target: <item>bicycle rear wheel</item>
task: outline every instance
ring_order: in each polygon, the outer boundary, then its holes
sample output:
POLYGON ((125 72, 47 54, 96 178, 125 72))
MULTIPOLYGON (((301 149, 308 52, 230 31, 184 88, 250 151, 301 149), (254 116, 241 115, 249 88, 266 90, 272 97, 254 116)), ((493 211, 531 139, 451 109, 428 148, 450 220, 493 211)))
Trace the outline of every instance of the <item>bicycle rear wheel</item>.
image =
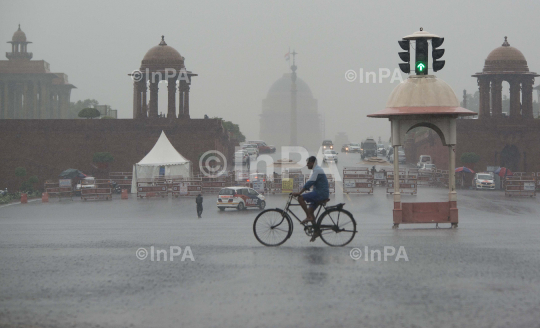
POLYGON ((356 233, 356 223, 351 213, 345 210, 334 209, 324 212, 318 221, 318 224, 321 231, 321 238, 323 242, 330 246, 344 246, 351 242, 356 233))
POLYGON ((275 209, 267 209, 269 210, 262 211, 256 218, 253 225, 253 231, 256 238, 263 245, 271 247, 283 244, 290 236, 292 232, 292 221, 285 212, 275 209))

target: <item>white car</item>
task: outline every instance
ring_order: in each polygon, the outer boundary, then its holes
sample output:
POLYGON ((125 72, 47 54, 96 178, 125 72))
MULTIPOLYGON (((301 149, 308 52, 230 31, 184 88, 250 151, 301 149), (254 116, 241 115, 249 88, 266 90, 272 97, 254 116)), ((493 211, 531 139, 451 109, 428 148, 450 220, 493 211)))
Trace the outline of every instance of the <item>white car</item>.
POLYGON ((476 190, 484 189, 491 190, 495 190, 495 182, 493 173, 482 172, 480 173, 476 173, 473 182, 473 186, 474 186, 476 190))
POLYGON ((83 179, 76 185, 75 192, 76 195, 80 195, 82 189, 91 189, 95 188, 95 178, 93 177, 87 177, 83 179))
POLYGON ((421 168, 419 168, 418 172, 424 174, 430 174, 436 171, 436 165, 434 164, 423 164, 421 168))
POLYGON ((226 208, 235 208, 238 210, 243 210, 247 208, 258 208, 262 210, 266 207, 265 197, 253 189, 246 187, 225 187, 219 192, 217 202, 217 206, 220 211, 224 211, 226 208))
POLYGON ((348 145, 348 152, 355 153, 360 153, 361 149, 360 144, 356 143, 352 143, 348 145))
POLYGON ((325 150, 323 154, 323 162, 333 162, 337 163, 338 161, 338 153, 337 153, 333 150, 325 150))
POLYGON ((243 150, 246 150, 250 156, 255 155, 257 158, 259 154, 259 150, 257 145, 255 144, 245 144, 242 146, 243 150))
POLYGON ((420 155, 419 160, 417 164, 417 168, 421 168, 423 165, 424 164, 432 164, 432 160, 430 155, 420 155))

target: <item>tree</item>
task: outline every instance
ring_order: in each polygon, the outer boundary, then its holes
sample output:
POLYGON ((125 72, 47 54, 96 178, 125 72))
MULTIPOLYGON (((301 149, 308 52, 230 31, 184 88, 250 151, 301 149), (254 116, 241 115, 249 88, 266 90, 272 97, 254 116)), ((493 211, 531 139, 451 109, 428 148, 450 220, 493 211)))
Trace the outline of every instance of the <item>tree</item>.
POLYGON ((69 112, 69 118, 76 118, 78 117, 78 113, 85 108, 97 107, 96 106, 100 104, 97 100, 93 99, 87 99, 82 101, 80 100, 76 102, 72 102, 70 103, 69 112))
POLYGON ((225 129, 232 134, 233 138, 237 139, 239 142, 243 142, 246 140, 245 136, 241 132, 238 124, 235 124, 230 121, 224 121, 223 118, 215 117, 214 118, 214 119, 218 119, 222 121, 222 124, 225 129))
POLYGON ((93 108, 83 108, 78 114, 79 117, 84 118, 88 118, 92 119, 101 115, 99 111, 97 109, 93 108))

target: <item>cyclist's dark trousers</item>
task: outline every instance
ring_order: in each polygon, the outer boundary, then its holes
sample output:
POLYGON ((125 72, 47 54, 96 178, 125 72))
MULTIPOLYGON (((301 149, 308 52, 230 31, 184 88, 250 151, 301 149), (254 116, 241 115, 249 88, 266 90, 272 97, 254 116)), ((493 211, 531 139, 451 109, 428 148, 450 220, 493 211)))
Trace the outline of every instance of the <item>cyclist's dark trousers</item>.
POLYGON ((203 206, 201 205, 197 205, 197 213, 199 218, 201 217, 203 210, 203 206))

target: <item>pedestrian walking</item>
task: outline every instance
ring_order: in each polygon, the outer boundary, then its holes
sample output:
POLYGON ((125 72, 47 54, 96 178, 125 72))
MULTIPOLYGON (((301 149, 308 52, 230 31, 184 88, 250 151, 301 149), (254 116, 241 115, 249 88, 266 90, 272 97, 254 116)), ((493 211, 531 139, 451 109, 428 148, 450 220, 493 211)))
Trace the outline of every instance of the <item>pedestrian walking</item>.
POLYGON ((198 196, 196 198, 197 212, 198 218, 202 218, 203 206, 203 198, 201 194, 198 194, 198 196))

